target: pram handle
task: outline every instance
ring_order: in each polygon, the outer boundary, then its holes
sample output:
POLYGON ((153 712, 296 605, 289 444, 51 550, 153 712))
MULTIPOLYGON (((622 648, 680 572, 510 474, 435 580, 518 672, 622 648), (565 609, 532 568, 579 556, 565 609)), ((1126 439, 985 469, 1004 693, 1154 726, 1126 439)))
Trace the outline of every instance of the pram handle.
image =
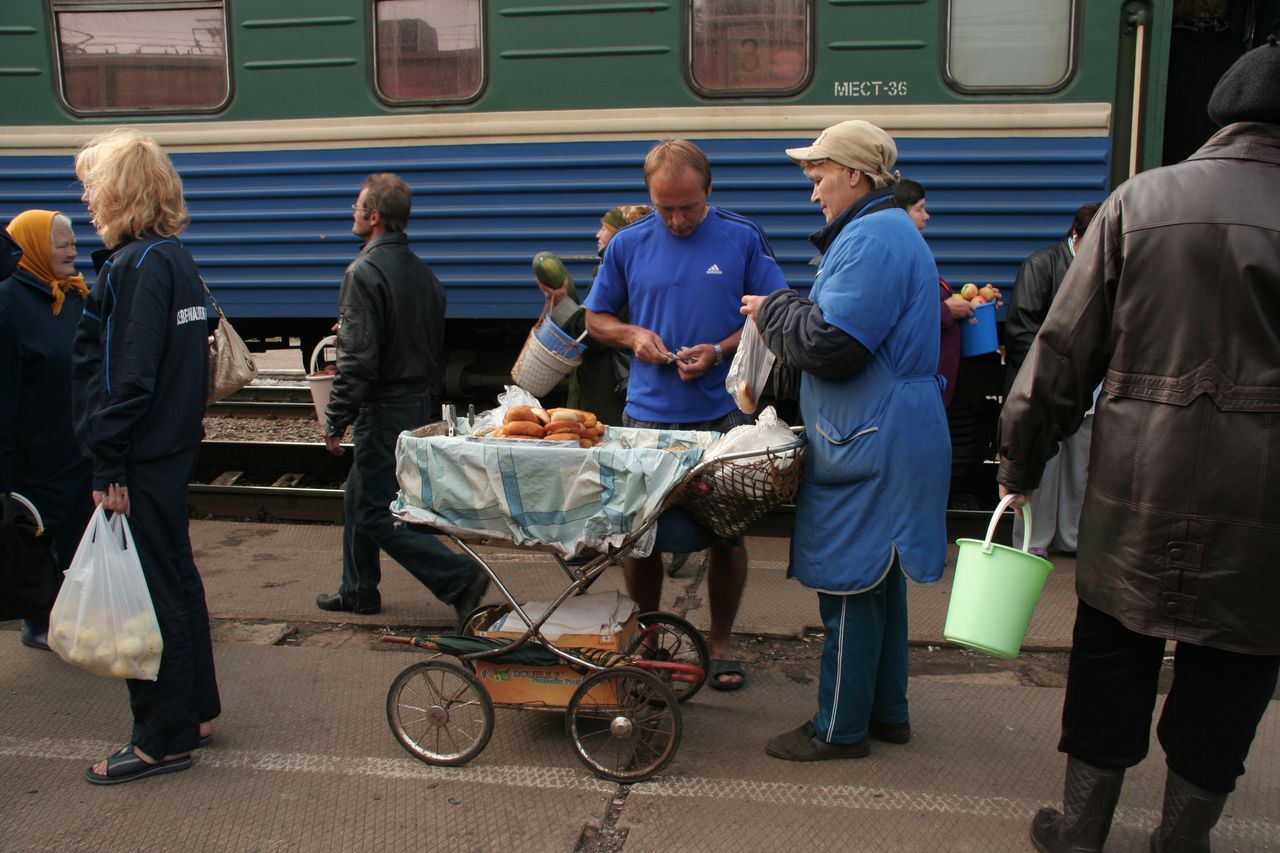
POLYGON ((40 536, 44 534, 45 528, 42 517, 35 505, 29 499, 17 492, 9 492, 8 495, 14 500, 24 506, 33 517, 36 523, 36 536, 40 536))

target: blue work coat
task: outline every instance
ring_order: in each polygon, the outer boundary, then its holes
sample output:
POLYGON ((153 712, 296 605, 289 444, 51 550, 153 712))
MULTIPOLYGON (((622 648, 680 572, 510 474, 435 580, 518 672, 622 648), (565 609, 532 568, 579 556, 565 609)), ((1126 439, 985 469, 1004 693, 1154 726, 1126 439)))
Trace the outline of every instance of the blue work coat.
POLYGON ((905 575, 919 583, 935 583, 942 575, 946 553, 945 511, 949 487, 951 447, 939 380, 938 274, 930 251, 905 211, 871 206, 852 217, 827 248, 810 294, 827 322, 852 336, 873 355, 869 365, 849 378, 825 379, 802 373, 800 403, 810 442, 798 499, 789 575, 815 590, 836 594, 855 593, 873 587, 886 575, 896 549, 905 575))

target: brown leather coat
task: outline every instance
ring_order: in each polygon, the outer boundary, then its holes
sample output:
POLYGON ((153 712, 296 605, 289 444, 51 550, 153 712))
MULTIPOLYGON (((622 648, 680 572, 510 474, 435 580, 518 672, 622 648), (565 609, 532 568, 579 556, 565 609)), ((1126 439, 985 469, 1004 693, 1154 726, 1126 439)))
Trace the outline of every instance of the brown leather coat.
POLYGON ((1082 599, 1138 632, 1245 653, 1280 654, 1280 125, 1239 122, 1222 129, 1184 163, 1140 174, 1113 192, 1091 225, 1005 405, 1001 420, 1002 458, 997 479, 1013 491, 1032 490, 1059 439, 1078 428, 1098 381, 1104 381, 1095 416, 1087 493, 1080 525, 1076 591, 1082 599))

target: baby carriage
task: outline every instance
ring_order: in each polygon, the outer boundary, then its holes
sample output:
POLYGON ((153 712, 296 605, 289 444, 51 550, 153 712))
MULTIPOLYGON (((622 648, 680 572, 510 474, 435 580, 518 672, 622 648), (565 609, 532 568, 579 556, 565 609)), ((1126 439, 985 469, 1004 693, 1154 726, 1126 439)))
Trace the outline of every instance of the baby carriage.
POLYGON ((592 583, 622 555, 652 549, 660 517, 682 502, 720 535, 735 535, 776 505, 790 499, 798 486, 804 443, 799 435, 784 445, 697 461, 716 435, 609 428, 617 448, 565 448, 562 442, 522 441, 450 434, 465 421, 448 420, 402 435, 397 452, 401 494, 391 509, 403 522, 429 524, 447 535, 486 572, 505 603, 480 607, 468 617, 459 636, 388 636, 383 639, 436 652, 428 660, 410 665, 392 683, 387 700, 387 720, 398 742, 412 755, 430 765, 463 765, 482 752, 494 731, 494 707, 563 712, 575 756, 598 777, 619 782, 638 782, 663 770, 676 755, 682 736, 681 707, 702 687, 709 665, 708 647, 698 630, 677 615, 660 612, 635 613, 631 600, 616 593, 587 594, 592 583), (552 601, 522 606, 491 564, 471 546, 504 538, 522 547, 554 553, 569 583, 552 601), (513 485, 538 481, 522 494, 561 494, 545 481, 584 477, 597 462, 606 473, 608 497, 595 517, 546 520, 547 513, 510 501, 513 485), (451 465, 468 477, 468 494, 485 491, 481 479, 507 494, 494 498, 505 510, 496 521, 493 512, 450 510, 447 496, 451 465), (573 609, 594 613, 578 626, 562 614, 573 609), (622 493, 630 515, 607 506, 622 493), (614 522, 606 532, 591 526, 602 516, 614 522), (618 485, 630 473, 638 482, 618 485))

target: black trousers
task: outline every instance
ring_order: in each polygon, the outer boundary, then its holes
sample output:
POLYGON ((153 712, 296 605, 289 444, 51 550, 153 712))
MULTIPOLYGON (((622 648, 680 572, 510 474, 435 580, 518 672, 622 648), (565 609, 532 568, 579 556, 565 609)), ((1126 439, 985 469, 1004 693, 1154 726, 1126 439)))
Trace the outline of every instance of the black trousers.
MULTIPOLYGON (((1169 768, 1188 781, 1213 793, 1229 793, 1234 789, 1259 724, 1276 687, 1280 656, 1248 655, 1179 641, 1175 646, 1173 681, 1156 730, 1169 768)), ((1132 632, 1112 617, 1079 600, 1064 705, 1060 751, 1100 768, 1121 769, 1137 765, 1147 754, 1165 640, 1132 632)))
POLYGON ((216 718, 221 710, 211 643, 209 618, 202 581, 194 563, 189 535, 188 484, 198 453, 193 450, 142 463, 129 463, 127 483, 131 509, 129 521, 164 643, 157 682, 133 679, 127 680, 133 717, 132 743, 153 758, 190 751, 197 746, 199 722, 216 718))
POLYGON ((468 556, 448 550, 433 533, 418 525, 397 524, 388 508, 398 491, 395 454, 396 440, 402 431, 424 425, 431 420, 430 394, 420 394, 362 404, 353 432, 355 452, 344 495, 343 573, 339 593, 345 601, 360 608, 381 605, 379 586, 381 577, 379 549, 383 550, 446 604, 454 602, 481 570, 468 556))

